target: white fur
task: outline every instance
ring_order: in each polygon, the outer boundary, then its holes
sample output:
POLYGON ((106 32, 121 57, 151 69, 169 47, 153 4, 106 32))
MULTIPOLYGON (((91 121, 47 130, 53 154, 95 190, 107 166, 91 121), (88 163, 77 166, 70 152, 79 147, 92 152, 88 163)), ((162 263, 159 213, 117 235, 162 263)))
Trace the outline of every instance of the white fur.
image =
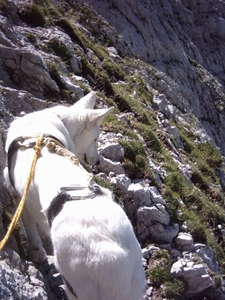
MULTIPOLYGON (((75 154, 81 162, 86 162, 91 165, 97 164, 99 157, 96 141, 99 135, 99 125, 104 117, 112 110, 110 109, 93 109, 96 98, 96 94, 93 91, 69 108, 60 106, 29 114, 14 120, 9 129, 5 149, 7 153, 11 142, 16 138, 22 136, 28 136, 35 137, 25 141, 25 143, 36 140, 38 136, 42 133, 53 135, 57 138, 71 151, 75 154)), ((82 175, 78 178, 72 169, 72 164, 70 161, 50 152, 46 148, 42 148, 42 156, 38 159, 34 179, 31 184, 23 212, 22 218, 30 248, 29 249, 31 260, 35 262, 41 262, 46 259, 46 254, 42 246, 41 240, 36 227, 38 224, 38 230, 46 236, 50 237, 50 230, 43 211, 48 208, 49 204, 62 185, 75 184, 82 184, 86 181, 87 174, 82 175)), ((29 172, 34 153, 34 149, 24 149, 20 148, 12 157, 10 172, 14 182, 15 191, 19 198, 22 196, 29 172)), ((7 166, 4 171, 5 179, 9 189, 14 190, 11 185, 9 179, 9 171, 7 166)))
POLYGON ((53 222, 51 233, 54 249, 56 266, 60 272, 71 285, 78 298, 77 298, 66 289, 69 300, 138 300, 142 297, 145 285, 145 276, 142 264, 142 253, 133 231, 132 227, 126 215, 120 206, 113 201, 111 194, 105 192, 105 195, 97 197, 93 199, 68 202, 65 204, 63 209, 53 222))

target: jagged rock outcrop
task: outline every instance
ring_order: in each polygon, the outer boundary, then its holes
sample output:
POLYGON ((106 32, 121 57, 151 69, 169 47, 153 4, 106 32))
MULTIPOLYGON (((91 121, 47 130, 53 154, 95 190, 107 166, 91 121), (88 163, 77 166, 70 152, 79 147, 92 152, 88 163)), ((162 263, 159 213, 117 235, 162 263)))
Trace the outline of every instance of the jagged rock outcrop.
POLYGON ((224 85, 225 79, 224 75, 225 61, 224 41, 225 37, 224 33, 225 23, 224 15, 225 10, 223 1, 213 1, 209 0, 195 1, 184 0, 180 1, 166 0, 162 1, 118 0, 105 1, 85 0, 87 1, 71 0, 73 4, 84 2, 92 5, 95 10, 117 29, 129 45, 130 51, 135 53, 138 57, 149 63, 156 68, 153 74, 145 74, 147 83, 167 97, 169 102, 173 103, 177 108, 185 112, 190 112, 197 117, 207 133, 220 148, 225 155, 225 143, 224 100, 224 85))
MULTIPOLYGON (((74 18, 72 22, 90 38, 103 44, 107 41, 106 55, 119 65, 127 55, 134 60, 122 66, 124 74, 132 78, 138 75, 143 81, 147 90, 152 92, 152 103, 143 101, 142 106, 148 113, 154 113, 158 128, 154 129, 167 148, 172 160, 189 185, 194 191, 193 174, 193 167, 185 156, 185 141, 181 136, 178 125, 191 126, 197 142, 213 141, 218 147, 221 153, 225 155, 224 82, 224 26, 224 1, 213 1, 207 0, 197 1, 149 1, 131 0, 52 1, 55 6, 80 9, 76 4, 82 4, 85 9, 89 8, 85 3, 94 7, 90 10, 94 17, 91 21, 87 16, 74 18)), ((3 171, 5 163, 4 144, 8 126, 14 117, 55 105, 56 100, 67 98, 71 103, 82 97, 88 91, 99 88, 100 94, 109 97, 104 85, 100 85, 91 68, 84 64, 83 57, 96 69, 103 64, 103 58, 70 34, 60 24, 41 27, 28 25, 21 17, 21 9, 24 5, 23 1, 6 1, 7 11, 0 5, 0 191, 0 238, 4 235, 15 206, 4 184, 3 171)), ((148 176, 131 178, 125 170, 125 150, 119 141, 128 139, 125 134, 120 132, 102 131, 99 140, 100 165, 95 170, 97 179, 105 179, 123 200, 122 204, 133 225, 138 238, 143 247, 143 265, 149 275, 155 266, 162 268, 166 265, 169 276, 166 282, 176 279, 186 282, 187 286, 181 296, 191 300, 207 296, 210 299, 225 299, 224 288, 225 284, 213 251, 206 243, 196 243, 185 221, 180 208, 196 210, 195 202, 191 207, 176 195, 177 207, 177 214, 181 215, 182 223, 178 224, 170 214, 171 207, 164 195, 164 182, 168 175, 165 158, 154 159, 151 153, 151 149, 140 132, 135 129, 136 137, 146 151, 145 159, 152 173, 151 180, 148 176), (166 249, 169 255, 164 262, 162 249, 166 249)), ((22 258, 20 246, 26 250, 25 239, 21 226, 0 254, 0 299, 64 299, 65 295, 60 287, 62 281, 53 266, 49 255, 49 265, 41 268, 22 258)), ((147 282, 145 300, 169 298, 165 285, 150 276, 147 282)), ((130 129, 137 116, 126 106, 114 115, 118 122, 124 122, 130 129)), ((221 217, 219 225, 212 217, 210 225, 210 234, 217 230, 222 244, 225 225, 221 217)), ((218 171, 221 182, 214 180, 213 189, 223 190, 225 179, 222 166, 218 171)), ((118 79, 113 73, 112 82, 126 86, 125 80, 118 79)), ((140 85, 136 84, 131 93, 132 98, 138 93, 140 85)), ((99 107, 108 105, 100 98, 98 102, 99 107)), ((117 101, 117 108, 124 103, 117 101)))

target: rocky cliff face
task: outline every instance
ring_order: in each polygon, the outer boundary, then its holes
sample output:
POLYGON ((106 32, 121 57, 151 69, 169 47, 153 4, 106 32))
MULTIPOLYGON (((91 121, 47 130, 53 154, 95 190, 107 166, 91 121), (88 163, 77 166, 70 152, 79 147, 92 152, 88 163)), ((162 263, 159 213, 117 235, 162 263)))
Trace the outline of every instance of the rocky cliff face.
MULTIPOLYGON (((117 29, 119 34, 125 39, 131 52, 144 61, 149 63, 165 76, 152 84, 160 92, 165 94, 170 101, 180 110, 184 112, 190 112, 197 117, 202 126, 206 129, 207 133, 216 143, 220 148, 223 154, 225 153, 224 120, 224 67, 225 55, 224 42, 225 38, 224 1, 175 1, 171 0, 156 1, 120 0, 104 1, 87 0, 86 3, 90 3, 111 25, 117 29)), ((71 1, 73 3, 82 2, 84 1, 71 1)))
MULTIPOLYGON (((225 184, 223 155, 225 151, 224 116, 224 52, 225 1, 147 1, 133 0, 119 1, 115 0, 57 1, 16 1, 0 0, 0 7, 0 155, 0 237, 2 238, 15 210, 15 205, 5 186, 2 172, 5 164, 4 143, 9 123, 22 113, 27 113, 54 105, 58 102, 68 105, 76 101, 92 89, 98 93, 98 107, 115 105, 115 113, 104 122, 99 140, 99 151, 102 156, 101 163, 96 172, 96 180, 114 190, 118 201, 122 204, 134 227, 135 232, 143 248, 143 264, 148 280, 144 299, 225 299, 223 274, 225 256, 224 230, 225 226, 224 207, 224 190, 225 184)), ((20 224, 1 254, 0 267, 0 299, 66 299, 60 278, 52 263, 52 254, 49 250, 49 262, 44 266, 35 266, 29 261, 23 229, 20 224)))

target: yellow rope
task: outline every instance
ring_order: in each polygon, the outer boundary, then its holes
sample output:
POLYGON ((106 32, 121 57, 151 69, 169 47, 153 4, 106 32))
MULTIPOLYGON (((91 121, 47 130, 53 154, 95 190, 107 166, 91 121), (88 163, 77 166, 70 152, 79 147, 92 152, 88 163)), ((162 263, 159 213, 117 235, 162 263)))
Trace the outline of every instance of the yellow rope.
POLYGON ((79 161, 75 154, 70 151, 64 146, 56 140, 54 138, 50 138, 48 137, 44 139, 44 143, 48 150, 51 151, 55 152, 57 154, 66 158, 70 159, 73 164, 78 165, 79 163, 79 161))
POLYGON ((15 228, 18 222, 22 212, 25 202, 28 191, 32 180, 34 175, 36 164, 38 158, 41 153, 41 145, 44 135, 45 134, 42 134, 37 141, 34 147, 35 153, 32 162, 28 178, 27 179, 23 194, 17 209, 13 218, 9 226, 6 234, 2 241, 0 243, 0 249, 1 251, 7 242, 11 234, 15 228))
MULTIPOLYGON (((76 156, 62 145, 62 144, 51 138, 45 138, 44 140, 44 134, 42 134, 37 141, 34 147, 35 153, 27 180, 22 197, 19 204, 14 216, 9 226, 6 234, 2 241, 0 243, 0 250, 2 250, 16 226, 18 222, 22 212, 30 185, 34 175, 37 160, 41 152, 41 146, 43 142, 50 152, 51 151, 52 151, 59 155, 63 156, 70 159, 73 164, 78 165, 84 170, 84 168, 79 163, 79 161, 76 156)), ((89 174, 89 181, 88 186, 90 185, 94 178, 93 174, 89 174)), ((29 145, 25 147, 22 143, 20 146, 22 147, 29 148, 29 145)))

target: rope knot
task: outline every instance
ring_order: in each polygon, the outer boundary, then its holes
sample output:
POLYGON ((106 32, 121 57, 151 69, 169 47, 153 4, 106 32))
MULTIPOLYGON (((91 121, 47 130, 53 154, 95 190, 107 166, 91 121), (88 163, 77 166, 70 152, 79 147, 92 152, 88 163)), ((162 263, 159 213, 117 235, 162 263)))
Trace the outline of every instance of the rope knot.
POLYGON ((56 143, 54 142, 48 141, 47 139, 46 146, 47 147, 49 151, 55 151, 56 147, 56 143))
POLYGON ((36 144, 33 148, 35 151, 36 155, 40 156, 41 152, 41 147, 37 145, 36 144))
POLYGON ((41 146, 44 136, 44 134, 41 134, 33 148, 34 149, 37 156, 40 156, 41 152, 41 146))
POLYGON ((71 155, 70 158, 71 162, 76 165, 80 164, 79 163, 79 161, 75 155, 71 155))

